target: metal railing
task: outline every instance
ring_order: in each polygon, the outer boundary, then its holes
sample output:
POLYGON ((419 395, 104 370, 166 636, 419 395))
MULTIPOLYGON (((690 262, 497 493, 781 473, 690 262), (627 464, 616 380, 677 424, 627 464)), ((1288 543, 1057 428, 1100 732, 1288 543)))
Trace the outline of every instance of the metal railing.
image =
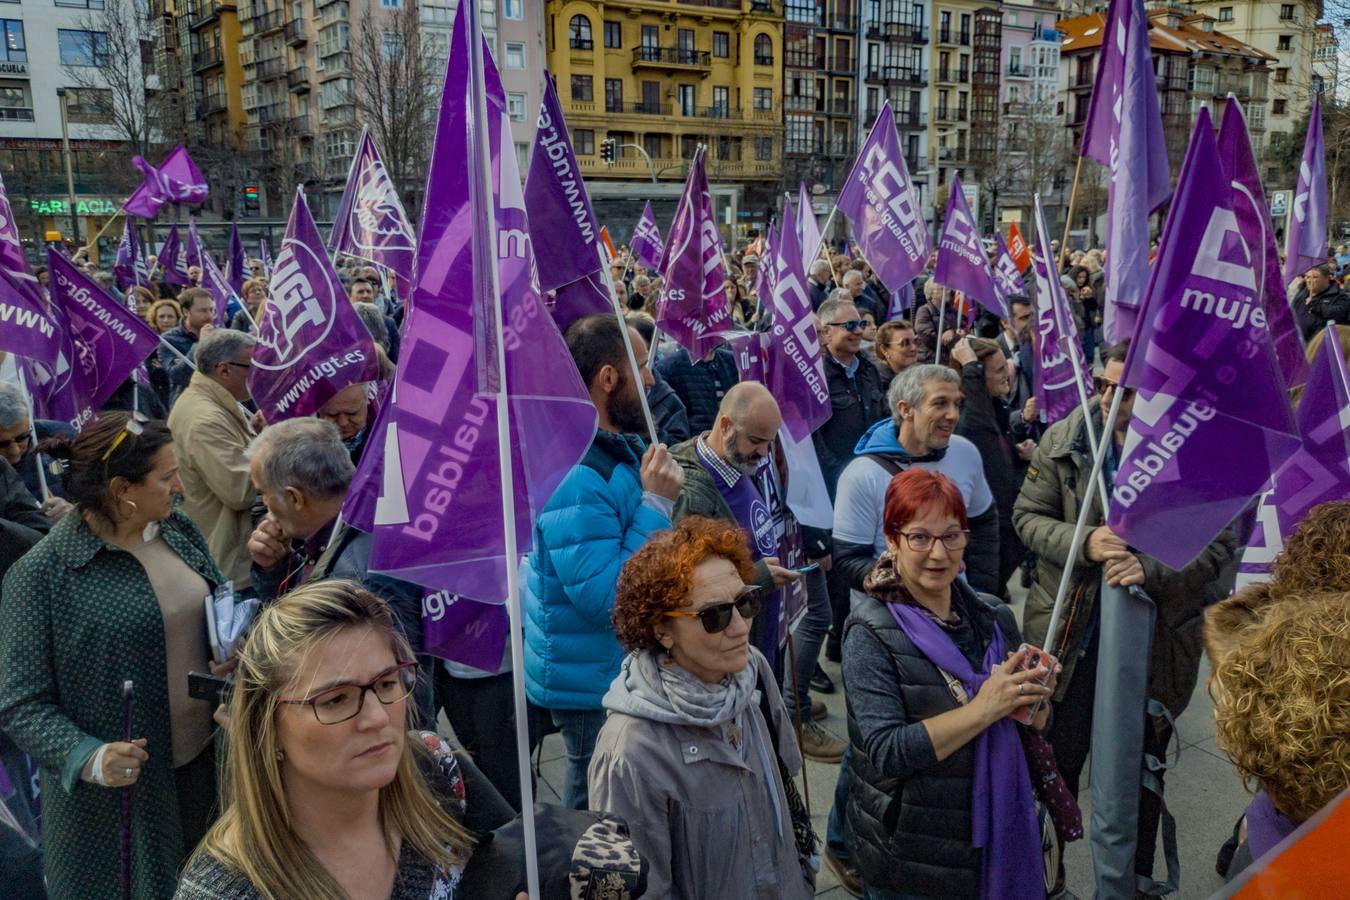
POLYGON ((639 46, 633 50, 633 64, 648 63, 705 68, 711 66, 711 53, 707 51, 673 47, 639 46))
POLYGON ((302 90, 308 90, 310 86, 310 78, 308 66, 301 66, 290 69, 287 73, 287 80, 288 88, 293 91, 302 90))
POLYGON ((293 19, 285 24, 283 30, 284 38, 288 44, 301 44, 308 40, 304 20, 298 19, 293 19))
POLYGON ((34 121, 34 109, 26 107, 0 107, 0 120, 17 121, 34 121))

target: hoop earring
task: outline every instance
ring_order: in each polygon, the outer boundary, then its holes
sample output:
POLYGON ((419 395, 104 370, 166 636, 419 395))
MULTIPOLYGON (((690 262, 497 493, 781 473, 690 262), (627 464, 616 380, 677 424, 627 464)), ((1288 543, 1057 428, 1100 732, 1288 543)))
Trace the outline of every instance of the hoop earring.
POLYGON ((119 497, 118 502, 119 506, 124 503, 128 505, 132 508, 132 515, 134 516, 138 511, 138 507, 135 502, 124 497, 119 497))

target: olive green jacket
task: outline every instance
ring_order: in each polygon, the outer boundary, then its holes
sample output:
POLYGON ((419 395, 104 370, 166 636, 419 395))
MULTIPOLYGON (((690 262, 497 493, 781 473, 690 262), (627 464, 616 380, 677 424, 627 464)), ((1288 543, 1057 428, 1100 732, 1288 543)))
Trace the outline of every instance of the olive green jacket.
MULTIPOLYGON (((669 448, 671 456, 682 467, 684 474, 684 482, 673 509, 672 522, 676 523, 685 517, 693 515, 716 519, 738 524, 730 507, 722 496, 710 474, 699 459, 696 448, 699 436, 669 448)), ((773 577, 763 559, 755 562, 757 573, 757 584, 767 591, 774 590, 773 577)))
MULTIPOLYGON (((160 606, 144 568, 131 554, 98 538, 76 511, 63 517, 45 538, 8 570, 0 596, 0 728, 40 765, 46 878, 52 898, 114 897, 118 895, 120 791, 80 781, 80 771, 100 744, 122 739, 122 687, 125 679, 134 681, 133 735, 147 738, 150 757, 131 792, 133 896, 139 900, 159 900, 173 895, 178 871, 190 849, 182 845, 172 762, 164 629, 160 606)), ((165 543, 213 587, 224 581, 198 528, 179 511, 161 525, 165 543)), ((202 716, 211 716, 210 704, 202 703, 202 716)))

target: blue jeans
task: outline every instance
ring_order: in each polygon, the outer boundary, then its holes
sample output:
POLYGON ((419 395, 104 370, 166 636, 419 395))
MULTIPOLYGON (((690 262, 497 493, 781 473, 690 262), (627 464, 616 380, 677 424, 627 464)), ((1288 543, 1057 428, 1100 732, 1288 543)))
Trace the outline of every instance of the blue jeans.
POLYGON ((559 728, 564 742, 567 761, 563 790, 562 802, 565 807, 581 810, 588 809, 588 769, 598 734, 607 716, 603 709, 590 710, 551 710, 552 721, 559 728))
POLYGON ((823 570, 818 569, 806 575, 807 599, 807 610, 793 632, 796 669, 797 702, 803 723, 812 721, 809 685, 817 664, 820 652, 832 621, 832 613, 826 577, 823 570))
POLYGON ((834 794, 834 801, 828 817, 826 841, 827 847, 833 856, 841 860, 847 860, 851 857, 850 849, 853 838, 845 815, 851 764, 852 748, 850 743, 845 749, 841 761, 834 794))

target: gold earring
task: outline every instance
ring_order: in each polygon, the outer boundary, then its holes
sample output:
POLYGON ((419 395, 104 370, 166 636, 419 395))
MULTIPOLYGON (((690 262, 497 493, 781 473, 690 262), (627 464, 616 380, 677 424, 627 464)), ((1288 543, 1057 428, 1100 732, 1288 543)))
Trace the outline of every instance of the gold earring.
POLYGON ((138 510, 137 504, 133 501, 124 497, 118 499, 119 505, 123 503, 129 505, 132 509, 132 515, 134 516, 138 510))

